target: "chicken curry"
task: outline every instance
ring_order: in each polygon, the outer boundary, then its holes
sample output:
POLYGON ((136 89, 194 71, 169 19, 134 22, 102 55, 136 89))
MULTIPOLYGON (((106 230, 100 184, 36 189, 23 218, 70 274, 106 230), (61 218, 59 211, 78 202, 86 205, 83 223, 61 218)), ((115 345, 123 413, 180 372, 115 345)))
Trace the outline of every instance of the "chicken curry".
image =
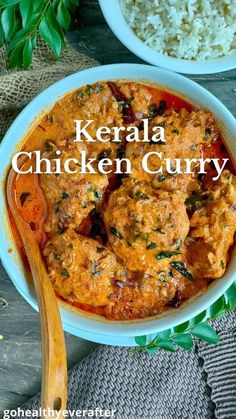
MULTIPOLYGON (((115 174, 114 166, 110 174, 51 173, 17 175, 15 186, 17 206, 23 218, 27 221, 39 244, 48 273, 58 297, 82 310, 98 314, 112 320, 127 320, 144 318, 155 315, 171 307, 179 307, 185 300, 206 289, 211 280, 223 277, 228 264, 236 230, 236 179, 232 162, 228 162, 220 178, 213 182, 215 168, 209 163, 205 174, 198 175, 196 162, 193 174, 150 174, 141 169, 141 161, 145 154, 152 151, 161 153, 165 157, 184 159, 206 157, 229 158, 214 116, 207 110, 197 109, 181 98, 156 86, 142 83, 117 81, 98 83, 86 86, 69 94, 57 102, 53 108, 39 123, 27 137, 22 149, 26 151, 41 150, 43 157, 53 160, 56 150, 60 150, 61 159, 75 158, 83 150, 98 163, 102 158, 126 158, 131 161, 133 169, 130 175, 115 174), (96 130, 102 126, 112 127, 131 126, 138 127, 141 139, 144 131, 142 118, 149 118, 150 130, 155 126, 165 127, 166 143, 154 142, 138 142, 126 143, 124 131, 122 143, 113 142, 111 133, 106 142, 75 142, 75 120, 93 120, 87 130, 94 139, 96 130)), ((155 168, 162 163, 154 152, 149 164, 155 168)), ((20 249, 23 258, 24 250, 20 249)))

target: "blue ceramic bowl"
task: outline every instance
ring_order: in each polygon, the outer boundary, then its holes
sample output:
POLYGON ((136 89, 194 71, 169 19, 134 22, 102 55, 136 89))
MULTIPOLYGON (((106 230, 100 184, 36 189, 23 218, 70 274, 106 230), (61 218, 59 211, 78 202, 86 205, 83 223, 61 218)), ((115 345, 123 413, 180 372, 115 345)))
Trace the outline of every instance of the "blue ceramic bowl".
MULTIPOLYGON (((235 162, 236 159, 236 121, 230 112, 210 93, 192 81, 182 76, 154 67, 144 65, 122 64, 116 64, 89 69, 72 75, 56 83, 37 96, 19 115, 6 134, 0 148, 0 178, 2 186, 0 204, 0 224, 1 238, 0 255, 2 262, 12 281, 19 292, 31 306, 37 310, 37 303, 32 282, 26 275, 23 265, 16 248, 12 235, 8 219, 5 192, 5 183, 8 170, 13 156, 18 150, 29 130, 33 128, 42 117, 46 113, 52 108, 55 102, 71 91, 84 85, 106 80, 117 79, 134 80, 157 84, 162 88, 170 90, 199 107, 208 108, 218 120, 228 148, 235 162), (14 250, 9 252, 9 248, 14 250)), ((98 316, 92 315, 76 310, 65 304, 60 303, 61 312, 64 330, 81 337, 96 342, 117 345, 134 345, 134 336, 150 335, 163 330, 171 328, 190 319, 206 309, 220 297, 236 279, 236 260, 234 251, 233 256, 224 277, 216 281, 210 286, 205 294, 196 296, 178 309, 169 310, 162 315, 142 320, 127 322, 112 322, 98 316)))
POLYGON ((120 0, 99 0, 100 5, 104 16, 111 29, 118 39, 131 51, 136 55, 148 63, 163 68, 176 72, 190 74, 209 74, 227 71, 236 68, 236 51, 226 56, 215 59, 201 60, 193 60, 181 59, 165 55, 161 53, 158 53, 152 49, 141 40, 138 37, 131 28, 125 18, 121 5, 120 0))

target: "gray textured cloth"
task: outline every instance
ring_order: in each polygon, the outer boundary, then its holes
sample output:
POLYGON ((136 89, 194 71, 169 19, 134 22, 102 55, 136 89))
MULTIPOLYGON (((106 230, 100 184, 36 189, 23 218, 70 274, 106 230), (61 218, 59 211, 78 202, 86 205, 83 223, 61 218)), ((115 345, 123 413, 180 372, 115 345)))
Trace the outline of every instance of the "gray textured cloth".
MULTIPOLYGON (((196 344, 194 350, 189 352, 182 351, 172 354, 161 351, 154 356, 143 353, 129 355, 127 348, 119 348, 110 346, 100 346, 70 372, 69 383, 68 410, 93 409, 97 407, 116 410, 115 419, 134 419, 138 418, 159 419, 236 419, 236 330, 235 326, 236 312, 232 312, 225 316, 222 320, 215 322, 215 327, 219 331, 221 338, 220 344, 216 346, 201 344, 196 344)), ((25 409, 38 409, 40 405, 39 395, 22 407, 25 409)))

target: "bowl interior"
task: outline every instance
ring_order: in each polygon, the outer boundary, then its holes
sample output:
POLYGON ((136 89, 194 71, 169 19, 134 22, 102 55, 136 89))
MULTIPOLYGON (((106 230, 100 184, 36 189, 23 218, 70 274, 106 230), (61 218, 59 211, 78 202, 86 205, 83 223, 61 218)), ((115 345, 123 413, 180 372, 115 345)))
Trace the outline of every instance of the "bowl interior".
POLYGON ((227 56, 216 59, 203 61, 193 60, 192 61, 188 60, 180 59, 164 55, 156 52, 139 39, 128 24, 124 16, 119 0, 99 0, 100 5, 105 18, 112 31, 121 42, 131 51, 145 61, 156 66, 165 68, 176 72, 190 74, 210 74, 230 70, 236 68, 236 52, 233 53, 227 56))
MULTIPOLYGON (((84 85, 106 80, 117 79, 144 81, 157 84, 164 89, 168 89, 185 98, 197 106, 208 109, 214 113, 221 126, 227 146, 235 162, 236 160, 236 145, 234 139, 236 135, 236 121, 227 109, 212 95, 200 86, 183 76, 149 66, 128 64, 116 64, 90 69, 72 75, 58 82, 47 89, 34 99, 20 114, 6 134, 0 148, 0 154, 5 157, 0 161, 0 178, 2 186, 0 204, 0 223, 1 239, 0 256, 3 264, 13 282, 21 294, 36 309, 37 305, 32 283, 26 279, 24 268, 16 248, 9 226, 4 186, 7 172, 12 158, 19 148, 19 143, 32 126, 36 124, 38 116, 48 111, 56 101, 67 93, 84 85)), ((224 277, 214 282, 204 295, 198 296, 179 309, 171 310, 156 318, 151 318, 143 320, 130 322, 111 322, 97 316, 86 315, 78 311, 74 311, 67 306, 61 305, 61 311, 64 329, 73 333, 97 341, 102 341, 106 343, 115 342, 124 345, 124 340, 129 337, 150 334, 173 327, 184 322, 197 315, 207 308, 221 296, 236 279, 236 260, 234 251, 230 264, 224 277), (102 340, 101 336, 107 337, 102 340)))

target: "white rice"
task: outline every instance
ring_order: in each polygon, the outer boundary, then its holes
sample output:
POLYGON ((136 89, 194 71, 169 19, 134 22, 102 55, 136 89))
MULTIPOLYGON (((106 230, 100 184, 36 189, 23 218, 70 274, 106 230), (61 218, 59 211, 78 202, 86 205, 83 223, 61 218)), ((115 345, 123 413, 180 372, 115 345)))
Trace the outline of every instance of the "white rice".
POLYGON ((127 21, 138 37, 147 45, 157 52, 174 57, 191 60, 202 60, 212 59, 228 55, 236 50, 236 0, 120 0, 127 21))

